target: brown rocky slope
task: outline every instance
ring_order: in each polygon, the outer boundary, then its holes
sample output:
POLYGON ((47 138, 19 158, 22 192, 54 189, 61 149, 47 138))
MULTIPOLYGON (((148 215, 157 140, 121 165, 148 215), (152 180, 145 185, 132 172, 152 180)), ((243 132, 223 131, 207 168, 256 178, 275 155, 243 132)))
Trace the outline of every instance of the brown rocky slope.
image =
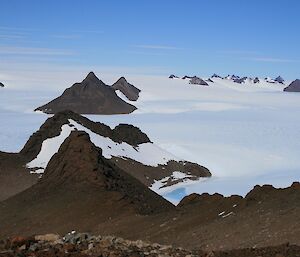
POLYGON ((144 215, 169 210, 174 208, 171 204, 148 189, 140 182, 126 173, 104 158, 101 153, 101 149, 96 147, 91 143, 87 134, 83 132, 72 132, 59 149, 59 152, 53 156, 47 167, 43 176, 38 182, 30 188, 8 199, 0 204, 1 228, 1 234, 30 234, 36 231, 41 232, 48 230, 52 232, 60 233, 69 231, 73 229, 80 230, 86 229, 93 230, 94 226, 99 223, 108 221, 115 217, 122 217, 140 215, 144 215))

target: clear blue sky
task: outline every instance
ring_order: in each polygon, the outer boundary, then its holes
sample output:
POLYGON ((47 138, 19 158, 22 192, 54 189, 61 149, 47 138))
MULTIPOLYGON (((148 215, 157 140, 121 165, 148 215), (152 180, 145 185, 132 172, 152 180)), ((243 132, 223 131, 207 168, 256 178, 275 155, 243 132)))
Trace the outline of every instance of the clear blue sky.
POLYGON ((272 76, 281 75, 289 79, 300 78, 300 18, 300 0, 294 0, 176 0, 74 0, 0 0, 0 62, 46 63, 55 65, 125 67, 149 69, 150 73, 164 74, 175 73, 180 75, 189 74, 203 75, 236 73, 240 75, 261 76, 272 76))

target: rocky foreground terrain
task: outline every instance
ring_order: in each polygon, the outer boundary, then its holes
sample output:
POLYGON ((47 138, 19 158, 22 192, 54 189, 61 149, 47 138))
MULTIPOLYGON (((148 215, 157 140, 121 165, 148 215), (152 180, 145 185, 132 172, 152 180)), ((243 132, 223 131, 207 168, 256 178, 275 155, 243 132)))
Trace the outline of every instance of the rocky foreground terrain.
MULTIPOLYGON (((122 155, 127 151, 140 154, 143 144, 153 147, 149 137, 137 128, 126 124, 120 125, 112 129, 104 124, 93 122, 73 112, 65 111, 48 119, 37 132, 32 135, 20 153, 0 153, 0 188, 7 197, 0 199, 0 238, 2 238, 0 256, 161 256, 198 256, 202 257, 245 256, 278 257, 299 256, 300 234, 300 182, 295 182, 288 188, 277 189, 270 185, 256 186, 244 197, 235 195, 228 197, 217 194, 192 194, 186 197, 176 206, 151 190, 145 181, 135 174, 143 173, 146 177, 152 173, 167 175, 169 182, 174 182, 165 165, 152 170, 134 169, 134 160, 122 155), (28 161, 37 159, 47 140, 54 140, 58 145, 42 173, 38 174, 30 174, 30 169, 24 167, 28 161), (48 233, 54 234, 55 239, 46 239, 45 236, 33 237, 31 235, 43 235, 48 233), (70 132, 59 142, 56 138, 62 134, 63 128, 70 132), (113 150, 120 152, 120 156, 107 156, 107 152, 113 150), (3 187, 10 191, 8 196, 3 187), (74 230, 80 233, 67 233, 74 230), (32 181, 26 180, 32 176, 32 181), (110 144, 96 144, 100 142, 110 144), (127 162, 131 164, 126 167, 127 162)), ((198 166, 179 162, 172 168, 177 170, 177 165, 186 166, 187 172, 198 166)), ((150 151, 146 151, 146 159, 155 158, 150 151)), ((206 168, 200 166, 202 173, 208 175, 206 168)), ((52 147, 46 149, 48 154, 52 147)))
POLYGON ((189 249, 200 249, 204 251, 220 251, 237 249, 265 247, 287 243, 300 245, 300 209, 299 205, 300 197, 300 183, 295 183, 286 189, 276 189, 271 186, 257 186, 244 197, 238 196, 225 197, 218 194, 193 194, 186 197, 176 207, 157 194, 152 191, 145 185, 113 162, 103 156, 105 148, 101 149, 93 144, 88 134, 83 131, 72 131, 70 135, 59 148, 58 152, 51 158, 41 178, 30 187, 0 202, 0 238, 14 237, 15 235, 28 236, 39 234, 52 233, 63 235, 70 231, 89 232, 95 235, 113 235, 131 240, 140 240, 189 249))
POLYGON ((300 256, 300 247, 287 244, 263 248, 249 248, 226 251, 210 251, 206 252, 201 250, 189 250, 181 248, 176 248, 169 245, 163 245, 146 242, 140 240, 132 241, 112 236, 93 236, 88 233, 77 233, 73 231, 62 237, 56 234, 51 234, 39 235, 28 237, 22 237, 18 236, 0 241, 0 256, 5 257, 15 257, 13 256, 24 257, 28 256, 35 257, 48 257, 53 256, 60 257, 64 256, 83 257, 148 257, 222 257, 296 257, 300 256))

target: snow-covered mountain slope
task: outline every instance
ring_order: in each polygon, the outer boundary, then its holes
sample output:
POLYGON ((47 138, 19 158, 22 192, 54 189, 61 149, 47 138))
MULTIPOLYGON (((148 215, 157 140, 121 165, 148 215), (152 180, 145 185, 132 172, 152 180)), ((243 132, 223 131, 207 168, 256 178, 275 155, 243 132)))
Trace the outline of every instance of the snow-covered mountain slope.
POLYGON ((114 156, 115 157, 120 157, 124 159, 131 159, 146 165, 155 167, 159 165, 166 165, 169 161, 173 160, 178 161, 182 161, 173 155, 164 150, 150 142, 141 144, 135 147, 125 142, 118 143, 107 137, 102 136, 97 134, 73 120, 69 119, 69 124, 64 124, 61 128, 61 133, 57 137, 49 138, 43 141, 41 149, 37 157, 27 164, 28 169, 33 169, 32 173, 43 173, 44 169, 46 168, 48 163, 55 153, 57 153, 61 145, 66 139, 70 135, 71 131, 77 130, 80 131, 84 131, 89 134, 92 143, 101 148, 103 156, 108 159, 110 159, 114 156))
MULTIPOLYGON (((225 195, 236 194, 245 195, 254 185, 268 183, 278 187, 285 187, 290 185, 292 181, 300 180, 300 162, 299 158, 300 139, 300 95, 296 93, 289 93, 283 92, 284 85, 277 83, 269 83, 260 78, 260 83, 246 83, 240 84, 224 79, 212 78, 214 83, 208 82, 209 86, 201 87, 190 85, 188 80, 176 79, 170 79, 166 77, 144 76, 126 76, 131 83, 138 85, 141 90, 140 97, 135 103, 139 110, 129 115, 88 115, 87 117, 95 121, 100 121, 113 127, 120 123, 127 123, 132 124, 140 128, 160 147, 180 158, 203 164, 212 172, 212 178, 179 187, 175 187, 173 192, 169 191, 164 194, 167 199, 177 202, 186 194, 207 192, 211 193, 218 192, 225 195)), ((47 117, 27 111, 52 98, 55 92, 28 92, 7 89, 0 96, 0 117, 5 123, 0 122, 0 149, 4 151, 18 151, 29 137, 47 117)), ((103 76, 105 83, 112 84, 117 77, 103 76)))
POLYGON ((203 177, 208 177, 212 175, 206 168, 195 163, 185 161, 175 156, 151 142, 147 135, 134 126, 125 124, 121 124, 112 129, 101 123, 96 123, 71 111, 64 111, 48 119, 29 139, 19 154, 21 156, 28 161, 26 165, 27 169, 33 174, 43 174, 50 160, 59 150, 64 141, 69 137, 73 130, 82 131, 87 133, 92 143, 100 149, 103 157, 112 161, 117 166, 142 182, 149 188, 158 181, 165 180, 164 184, 160 186, 156 186, 151 189, 160 194, 169 186, 171 192, 174 185, 186 183, 188 182, 193 183, 203 177), (173 173, 175 174, 180 171, 181 177, 171 178, 173 173))

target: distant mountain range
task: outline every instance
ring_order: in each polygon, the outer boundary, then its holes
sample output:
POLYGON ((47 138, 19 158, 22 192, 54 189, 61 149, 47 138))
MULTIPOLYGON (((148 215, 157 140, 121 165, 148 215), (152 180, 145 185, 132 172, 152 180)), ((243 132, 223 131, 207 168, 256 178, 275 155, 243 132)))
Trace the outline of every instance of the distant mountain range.
MULTIPOLYGON (((208 86, 213 83, 219 79, 221 80, 225 80, 230 81, 237 84, 258 85, 262 83, 283 85, 287 85, 286 86, 283 90, 283 91, 288 92, 300 92, 300 80, 298 79, 289 84, 280 76, 279 76, 274 79, 267 77, 263 79, 261 79, 257 77, 253 78, 244 76, 245 77, 241 77, 237 75, 228 75, 224 77, 222 77, 214 73, 211 77, 205 80, 205 79, 195 76, 188 76, 186 75, 183 77, 181 79, 186 80, 187 79, 189 80, 189 84, 208 86)), ((180 77, 173 74, 168 77, 171 79, 179 79, 180 77)))
MULTIPOLYGON (((212 82, 214 81, 210 79, 224 79, 232 81, 239 84, 242 84, 247 82, 256 84, 261 82, 261 80, 257 77, 253 78, 244 76, 245 77, 241 77, 236 75, 228 75, 224 77, 222 77, 216 74, 213 74, 210 78, 205 81, 214 83, 212 82)), ((206 85, 208 85, 204 80, 196 76, 189 76, 185 75, 182 79, 189 79, 191 84, 206 85), (197 83, 192 83, 195 82, 197 83)), ((285 80, 280 76, 276 77, 278 78, 272 79, 267 77, 263 80, 266 82, 274 84, 276 83, 283 84, 285 83, 285 80)), ((171 79, 178 79, 179 77, 173 74, 168 77, 171 79)))

